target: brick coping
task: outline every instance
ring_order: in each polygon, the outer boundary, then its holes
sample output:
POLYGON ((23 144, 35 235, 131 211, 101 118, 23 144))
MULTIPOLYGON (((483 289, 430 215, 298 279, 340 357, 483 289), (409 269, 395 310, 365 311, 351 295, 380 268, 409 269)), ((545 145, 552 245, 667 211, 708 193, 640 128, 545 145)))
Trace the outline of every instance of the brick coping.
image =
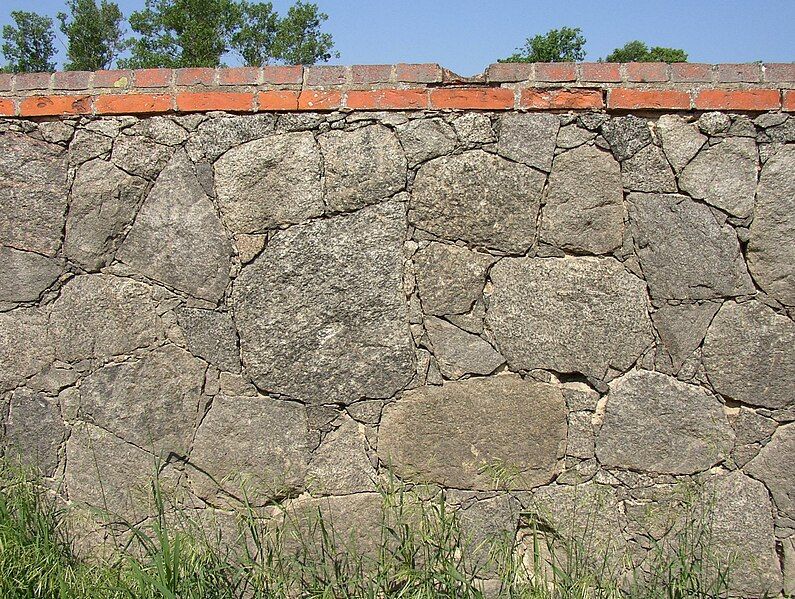
POLYGON ((0 74, 0 117, 44 117, 78 115, 137 115, 218 111, 249 113, 261 111, 403 110, 529 110, 688 111, 719 110, 757 112, 782 110, 795 112, 795 63, 752 64, 644 63, 499 63, 490 65, 483 74, 463 78, 437 64, 283 66, 220 68, 157 69, 11 74, 0 74))

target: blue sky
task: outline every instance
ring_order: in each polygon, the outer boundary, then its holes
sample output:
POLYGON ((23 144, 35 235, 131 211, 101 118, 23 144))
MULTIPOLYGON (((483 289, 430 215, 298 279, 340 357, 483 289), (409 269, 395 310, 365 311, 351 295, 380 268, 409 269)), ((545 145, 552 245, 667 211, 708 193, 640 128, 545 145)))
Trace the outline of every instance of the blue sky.
MULTIPOLYGON (((333 34, 340 57, 336 62, 347 64, 413 62, 437 62, 464 76, 480 72, 490 63, 510 54, 529 36, 562 26, 580 27, 587 39, 587 60, 595 60, 631 39, 640 39, 650 44, 685 48, 693 62, 746 62, 750 61, 795 62, 795 0, 462 0, 414 0, 355 2, 339 0, 316 0, 329 16, 325 29, 333 34)), ((10 10, 34 10, 53 16, 64 7, 63 0, 0 0, 0 24, 8 23, 10 10)), ((143 6, 144 0, 117 0, 125 15, 143 6)), ((289 0, 276 0, 273 4, 278 11, 285 11, 293 2, 289 0)))

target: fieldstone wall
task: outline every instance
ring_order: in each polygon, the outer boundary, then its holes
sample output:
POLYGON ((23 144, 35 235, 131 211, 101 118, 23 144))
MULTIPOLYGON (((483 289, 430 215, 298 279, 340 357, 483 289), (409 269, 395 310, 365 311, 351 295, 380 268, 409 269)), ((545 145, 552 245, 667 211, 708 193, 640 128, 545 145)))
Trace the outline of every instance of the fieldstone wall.
POLYGON ((276 498, 328 507, 341 525, 365 535, 379 506, 376 484, 389 468, 402 480, 444 486, 474 536, 518 529, 520 510, 541 504, 564 531, 578 524, 566 515, 579 496, 600 496, 599 534, 644 551, 660 531, 647 522, 649 507, 671 501, 679 481, 702 478, 715 494, 714 536, 720 552, 737 552, 734 593, 754 598, 795 583, 795 115, 706 113, 653 114, 481 112, 355 112, 88 117, 0 121, 0 419, 5 448, 42 468, 69 502, 107 508, 133 520, 144 518, 136 501, 159 456, 163 474, 186 483, 199 507, 224 511, 239 500, 242 477, 258 503, 276 498))

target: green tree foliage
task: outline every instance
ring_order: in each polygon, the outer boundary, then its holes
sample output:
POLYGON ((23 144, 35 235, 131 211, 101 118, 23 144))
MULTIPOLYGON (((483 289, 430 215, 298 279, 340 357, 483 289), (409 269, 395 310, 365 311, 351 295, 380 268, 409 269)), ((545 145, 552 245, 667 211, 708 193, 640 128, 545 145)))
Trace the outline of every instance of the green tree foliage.
POLYGON ((11 11, 11 17, 16 25, 5 25, 2 30, 4 42, 1 48, 7 62, 6 70, 13 72, 45 72, 55 70, 55 64, 52 60, 55 53, 54 41, 53 22, 51 18, 31 12, 21 11, 11 11))
POLYGON ((517 49, 517 53, 499 62, 571 62, 582 61, 585 56, 584 46, 586 41, 579 28, 563 27, 559 29, 553 29, 542 35, 538 35, 527 39, 524 46, 517 49))
POLYGON ((62 12, 57 14, 61 31, 67 38, 67 61, 63 67, 67 70, 97 70, 109 68, 126 45, 123 39, 123 14, 116 3, 102 0, 98 6, 95 0, 67 0, 68 15, 62 12))
POLYGON ((220 65, 223 55, 231 51, 239 54, 247 65, 256 66, 274 61, 296 64, 310 64, 331 59, 333 42, 330 34, 322 33, 319 26, 329 17, 319 11, 317 5, 298 1, 283 18, 274 11, 271 2, 262 3, 232 0, 146 0, 145 9, 130 14, 130 26, 139 35, 130 42, 132 57, 121 62, 122 66, 130 68, 167 67, 214 67, 220 65))
POLYGON ((627 42, 622 48, 617 48, 606 57, 605 62, 687 62, 688 56, 684 50, 680 49, 657 46, 650 48, 643 42, 638 40, 627 42))

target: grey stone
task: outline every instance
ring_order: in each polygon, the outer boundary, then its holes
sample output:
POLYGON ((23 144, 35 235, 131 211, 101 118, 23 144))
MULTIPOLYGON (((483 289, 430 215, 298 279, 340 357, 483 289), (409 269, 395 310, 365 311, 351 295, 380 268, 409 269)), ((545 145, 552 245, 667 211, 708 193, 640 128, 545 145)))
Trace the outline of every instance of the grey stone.
POLYGON ((540 368, 565 373, 576 372, 602 379, 611 367, 622 372, 631 366, 652 341, 644 282, 625 270, 616 260, 585 257, 572 258, 524 259, 503 259, 492 268, 491 276, 494 286, 486 319, 497 340, 498 348, 514 369, 531 369, 540 368))
POLYGON ((151 296, 151 288, 143 283, 110 275, 95 274, 75 277, 65 284, 53 306, 49 326, 50 341, 58 358, 66 362, 72 362, 90 358, 99 359, 130 353, 134 350, 148 346, 163 337, 163 327, 157 315, 156 305, 151 296))
POLYGON ((149 179, 155 179, 169 162, 174 152, 173 148, 155 142, 145 137, 123 135, 115 141, 110 160, 119 168, 133 175, 149 179))
POLYGON ((782 541, 784 558, 783 564, 784 584, 784 595, 795 595, 795 535, 794 535, 782 541))
POLYGON ((402 247, 405 237, 405 208, 399 203, 387 203, 354 213, 293 227, 276 235, 258 258, 243 269, 234 286, 235 321, 240 335, 243 359, 249 374, 260 389, 273 391, 315 403, 350 403, 362 398, 388 398, 410 381, 415 371, 413 346, 402 288, 402 247))
POLYGON ((593 417, 591 412, 583 411, 578 412, 569 412, 568 417, 568 433, 566 455, 582 459, 589 459, 594 457, 595 445, 595 439, 592 421, 593 417))
POLYGON ((491 121, 487 115, 478 113, 466 112, 453 121, 453 126, 460 140, 465 143, 490 143, 496 141, 497 137, 491 125, 491 121))
POLYGON ((11 132, 0 134, 0 244, 23 250, 30 250, 53 257, 60 245, 67 204, 67 166, 64 150, 58 146, 34 140, 28 136, 11 132))
POLYGON ((83 420, 99 426, 132 444, 151 453, 165 457, 171 452, 181 456, 187 455, 197 422, 207 400, 202 394, 206 366, 184 350, 168 344, 131 361, 107 365, 86 377, 80 386, 80 398, 79 417, 83 420))
POLYGON ((309 464, 307 475, 307 486, 314 495, 342 495, 375 491, 376 473, 367 455, 364 427, 348 417, 344 417, 337 428, 328 434, 313 455, 309 464))
POLYGON ((406 392, 398 401, 385 407, 379 431, 378 452, 383 463, 388 464, 404 479, 435 483, 461 489, 486 490, 497 488, 528 489, 549 482, 555 473, 566 435, 566 409, 560 389, 554 386, 522 379, 515 375, 503 375, 457 382, 445 382, 443 386, 425 387, 406 392))
POLYGON ((54 360, 54 351, 48 340, 48 314, 37 308, 24 308, 0 313, 0 392, 12 389, 27 378, 46 368, 54 360))
POLYGON ((59 462, 59 449, 66 437, 66 428, 61 417, 56 399, 19 387, 11 397, 8 417, 5 422, 2 444, 6 447, 5 456, 18 458, 27 465, 38 468, 44 476, 53 476, 59 462))
POLYGON ((292 224, 320 216, 324 210, 321 185, 321 158, 319 149, 312 134, 307 131, 265 137, 230 149, 214 165, 218 198, 224 222, 229 229, 237 233, 259 233, 279 225, 292 224))
POLYGON ((23 302, 31 302, 37 300, 43 292, 55 282, 63 271, 63 260, 51 258, 36 253, 0 246, 0 302, 18 303, 23 302))
POLYGON ((661 150, 657 145, 649 144, 621 163, 621 176, 624 188, 631 191, 654 192, 677 192, 677 187, 673 172, 661 150))
POLYGON ((750 271, 760 287, 784 304, 790 306, 795 306, 795 215, 795 146, 785 146, 766 162, 762 170, 757 195, 754 219, 751 224, 747 258, 750 271))
POLYGON ((455 512, 463 538, 462 548, 471 561, 468 566, 480 568, 479 575, 497 573, 498 564, 491 554, 492 548, 499 549, 508 546, 514 542, 520 515, 520 506, 517 499, 508 494, 502 493, 494 497, 480 498, 469 498, 474 494, 470 492, 451 491, 447 492, 447 500, 462 504, 455 512))
POLYGON ((44 121, 37 124, 40 133, 45 141, 52 143, 68 143, 75 131, 75 126, 73 122, 66 122, 59 120, 54 121, 44 121))
POLYGON ((566 400, 567 406, 570 411, 586 411, 593 412, 596 410, 600 397, 599 393, 590 388, 587 384, 576 382, 564 383, 564 396, 566 400))
POLYGON ((726 459, 733 446, 734 434, 723 411, 722 404, 712 395, 699 386, 687 384, 667 375, 649 371, 635 370, 611 382, 604 421, 597 439, 597 456, 602 466, 669 474, 690 474, 703 471, 726 459))
POLYGON ((409 219, 414 226, 446 239, 463 241, 509 252, 523 252, 531 246, 534 240, 541 193, 545 178, 542 174, 527 167, 478 150, 472 150, 459 155, 438 158, 421 165, 414 182, 409 219))
POLYGON ((495 371, 505 360, 489 343, 476 335, 468 333, 445 321, 434 317, 428 317, 425 322, 425 327, 429 337, 432 348, 442 374, 447 378, 457 379, 466 374, 488 375, 495 371))
POLYGON ((500 133, 497 148, 498 153, 514 161, 520 162, 537 169, 550 172, 556 140, 560 125, 560 121, 556 115, 539 113, 522 113, 510 112, 503 115, 500 120, 500 133))
POLYGON ((679 183, 682 190, 694 198, 700 199, 737 217, 744 218, 751 215, 754 207, 754 198, 757 182, 757 154, 756 145, 753 140, 742 138, 729 138, 721 143, 703 150, 685 167, 680 176, 679 183))
POLYGON ((704 363, 709 380, 717 392, 729 398, 751 405, 772 408, 783 408, 795 402, 792 390, 795 386, 795 324, 788 318, 775 313, 772 309, 757 301, 752 301, 741 304, 727 302, 717 313, 707 333, 703 348, 704 363))
POLYGON ((118 259, 143 275, 201 299, 216 302, 222 297, 229 281, 231 246, 213 204, 204 192, 197 178, 195 168, 181 149, 161 174, 140 209, 132 228, 117 253, 118 259))
POLYGON ((75 133, 69 146, 69 162, 73 165, 79 165, 89 160, 105 156, 109 154, 113 145, 113 139, 105 134, 98 132, 94 132, 84 129, 78 129, 75 133))
POLYGON ((617 160, 622 161, 631 157, 637 152, 652 142, 652 137, 646 120, 632 115, 611 118, 602 123, 600 130, 605 139, 609 144, 613 153, 617 160))
POLYGON ((452 127, 441 119, 414 119, 397 128, 397 134, 407 158, 409 167, 413 167, 423 162, 451 152, 455 147, 457 139, 456 134, 452 127))
POLYGON ((183 308, 178 311, 177 319, 180 326, 185 333, 188 349, 192 354, 201 358, 222 370, 237 373, 241 368, 239 351, 237 345, 237 333, 231 317, 228 313, 217 312, 198 308, 183 308))
POLYGON ((559 130, 557 138, 557 147, 570 149, 584 144, 592 140, 596 137, 596 133, 580 127, 575 124, 571 124, 563 127, 559 130))
POLYGON ((234 116, 226 115, 216 118, 210 118, 201 123, 195 133, 189 137, 185 147, 188 154, 195 163, 204 160, 213 162, 230 149, 240 146, 248 142, 268 136, 274 130, 275 116, 271 114, 260 114, 256 115, 234 116))
POLYGON ((662 115, 657 122, 656 129, 661 141, 663 149, 668 160, 673 167, 675 172, 679 173, 699 151, 707 141, 706 137, 700 133, 695 125, 687 122, 684 118, 677 115, 662 115))
POLYGON ((795 519, 795 423, 779 426, 769 443, 762 448, 760 452, 743 470, 758 480, 762 481, 772 494, 774 502, 778 510, 783 516, 795 519))
POLYGON ((685 362, 701 344, 711 321, 720 306, 718 302, 704 302, 701 303, 664 304, 652 314, 652 318, 665 350, 670 357, 674 372, 679 372, 685 362))
POLYGON ((479 253, 457 246, 432 242, 414 255, 414 262, 417 268, 417 281, 422 307, 425 313, 438 315, 467 313, 482 295, 487 269, 497 260, 487 254, 479 253))
POLYGON ((384 125, 370 125, 351 131, 331 131, 320 136, 318 140, 322 149, 324 164, 326 202, 330 210, 339 212, 353 210, 385 200, 405 188, 407 167, 406 157, 395 134, 384 125))
POLYGON ((624 211, 619 164, 609 154, 591 146, 583 146, 555 157, 552 168, 546 202, 543 208, 540 236, 542 241, 571 251, 594 253, 607 253, 621 246, 624 228, 624 211))
POLYGON ((188 132, 171 118, 166 116, 155 116, 143 119, 126 130, 127 135, 140 136, 144 136, 159 144, 170 146, 177 146, 183 144, 189 137, 188 132))
POLYGON ((190 484, 197 495, 213 503, 224 493, 241 499, 244 488, 254 506, 266 503, 273 497, 283 497, 287 494, 303 489, 309 455, 307 444, 307 422, 305 408, 297 403, 277 400, 266 397, 236 397, 216 396, 196 435, 189 462, 197 468, 188 470, 190 484))
POLYGON ((775 420, 766 417, 749 408, 741 407, 734 423, 736 434, 736 443, 746 445, 766 441, 775 432, 777 425, 775 420))
POLYGON ((736 234, 730 225, 719 223, 708 207, 681 196, 673 195, 632 193, 628 198, 630 223, 638 256, 653 299, 697 300, 730 297, 753 293, 754 288, 746 268, 736 234))
POLYGON ((767 129, 766 134, 772 142, 785 143, 795 142, 795 119, 790 118, 778 126, 767 129))
POLYGON ((702 114, 697 121, 698 128, 704 133, 708 135, 716 135, 727 131, 731 123, 731 118, 726 114, 721 112, 713 111, 702 114))
POLYGON ((241 264, 248 264, 256 258, 265 246, 267 241, 267 235, 255 235, 239 234, 235 236, 235 245, 241 264))
POLYGON ((69 259, 89 270, 96 270, 110 263, 126 229, 132 222, 141 203, 146 189, 146 180, 132 176, 110 163, 99 160, 92 160, 82 165, 77 171, 72 188, 66 225, 64 252, 69 259))

